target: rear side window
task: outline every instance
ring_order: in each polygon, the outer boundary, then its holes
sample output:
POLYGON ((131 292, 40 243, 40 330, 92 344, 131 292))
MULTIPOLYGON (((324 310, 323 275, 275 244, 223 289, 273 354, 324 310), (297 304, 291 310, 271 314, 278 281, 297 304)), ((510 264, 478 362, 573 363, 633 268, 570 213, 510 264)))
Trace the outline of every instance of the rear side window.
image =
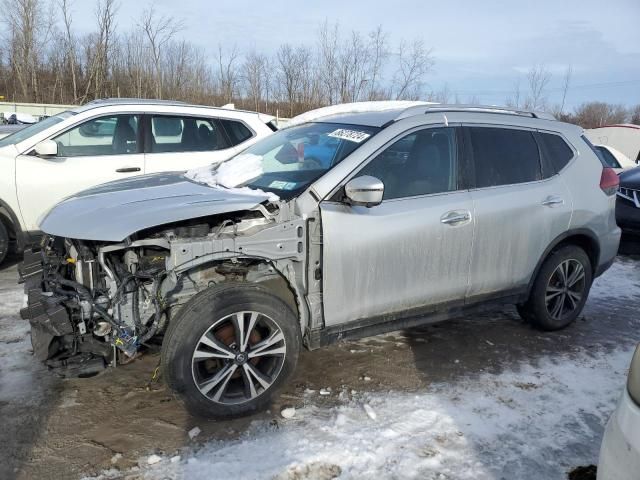
POLYGON ((542 179, 539 150, 532 132, 523 130, 502 128, 480 127, 467 127, 468 136, 475 172, 476 188, 480 188, 529 182, 542 179))
POLYGON ((556 172, 560 171, 567 165, 574 155, 573 151, 561 136, 553 134, 540 132, 540 137, 547 155, 556 172))
POLYGON ((149 149, 150 153, 202 152, 219 150, 229 148, 229 142, 215 119, 194 117, 170 116, 159 115, 151 117, 151 144, 149 149))
POLYGON ((231 141, 233 147, 247 140, 253 136, 253 134, 242 122, 225 119, 220 119, 220 122, 224 127, 231 141))
POLYGON ((602 157, 607 165, 612 168, 622 168, 620 164, 608 149, 604 147, 600 146, 594 147, 599 151, 602 157))

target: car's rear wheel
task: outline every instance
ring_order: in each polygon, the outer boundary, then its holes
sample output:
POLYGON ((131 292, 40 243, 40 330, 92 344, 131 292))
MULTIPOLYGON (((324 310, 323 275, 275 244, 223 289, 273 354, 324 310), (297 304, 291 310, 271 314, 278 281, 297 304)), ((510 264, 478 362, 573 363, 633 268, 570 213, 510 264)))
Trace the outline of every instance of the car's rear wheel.
POLYGON ((301 337, 296 316, 284 302, 263 288, 254 285, 231 284, 213 287, 195 296, 181 310, 172 321, 163 343, 162 359, 163 371, 167 383, 183 400, 192 413, 203 417, 225 418, 248 414, 267 408, 273 396, 294 371, 301 344, 301 337))
POLYGON ((573 322, 580 314, 586 302, 592 282, 592 266, 589 258, 583 249, 574 245, 567 245, 553 252, 544 262, 536 278, 528 300, 525 304, 518 306, 518 311, 522 317, 541 329, 550 331, 564 328, 573 322))
POLYGON ((1 217, 0 218, 0 265, 2 264, 6 257, 8 253, 10 246, 10 240, 9 233, 1 217))

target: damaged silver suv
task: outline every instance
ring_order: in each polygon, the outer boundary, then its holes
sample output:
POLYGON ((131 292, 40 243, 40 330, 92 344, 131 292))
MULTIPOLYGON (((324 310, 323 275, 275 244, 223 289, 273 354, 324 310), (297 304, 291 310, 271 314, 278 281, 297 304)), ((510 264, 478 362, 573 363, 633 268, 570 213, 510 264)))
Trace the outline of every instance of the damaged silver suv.
POLYGON ((22 316, 31 321, 34 354, 51 367, 85 375, 134 356, 152 337, 162 335, 162 368, 167 383, 195 414, 217 417, 243 415, 268 407, 271 398, 293 373, 301 347, 315 349, 339 340, 405 328, 454 316, 490 302, 515 303, 522 317, 543 330, 563 329, 578 317, 586 301, 592 281, 612 264, 620 237, 614 214, 617 175, 601 162, 579 128, 536 113, 484 107, 425 105, 363 109, 356 104, 335 115, 322 109, 260 141, 224 164, 183 173, 163 173, 109 183, 70 197, 52 209, 40 223, 45 235, 40 250, 27 252, 21 270, 29 302, 22 316))

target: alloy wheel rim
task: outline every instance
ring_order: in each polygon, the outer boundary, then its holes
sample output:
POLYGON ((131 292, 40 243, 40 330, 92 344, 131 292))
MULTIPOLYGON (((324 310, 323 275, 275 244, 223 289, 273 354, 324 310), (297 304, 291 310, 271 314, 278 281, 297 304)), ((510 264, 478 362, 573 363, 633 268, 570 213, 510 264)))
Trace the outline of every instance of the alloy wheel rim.
POLYGON ((281 328, 268 316, 256 311, 241 311, 226 316, 216 321, 202 334, 192 353, 192 371, 194 382, 201 394, 212 402, 225 405, 240 404, 252 401, 270 388, 279 376, 286 358, 286 341, 281 328))
POLYGON ((565 319, 576 311, 579 307, 582 301, 586 284, 586 280, 584 267, 581 262, 575 259, 567 259, 560 263, 550 277, 545 294, 545 302, 548 313, 555 320, 559 321, 565 319))

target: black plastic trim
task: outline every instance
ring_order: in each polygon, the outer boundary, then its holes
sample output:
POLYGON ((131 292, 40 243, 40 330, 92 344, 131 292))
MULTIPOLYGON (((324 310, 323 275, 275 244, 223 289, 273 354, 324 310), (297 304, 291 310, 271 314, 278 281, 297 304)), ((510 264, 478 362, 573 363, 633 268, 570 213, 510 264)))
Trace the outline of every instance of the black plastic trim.
POLYGON ((478 296, 472 299, 465 304, 464 300, 458 300, 435 305, 430 305, 401 312, 363 319, 336 326, 327 327, 323 329, 309 332, 307 336, 308 349, 313 350, 346 339, 353 339, 371 336, 402 329, 439 322, 459 317, 470 313, 484 310, 500 304, 513 304, 523 302, 526 292, 521 289, 494 294, 478 296))

